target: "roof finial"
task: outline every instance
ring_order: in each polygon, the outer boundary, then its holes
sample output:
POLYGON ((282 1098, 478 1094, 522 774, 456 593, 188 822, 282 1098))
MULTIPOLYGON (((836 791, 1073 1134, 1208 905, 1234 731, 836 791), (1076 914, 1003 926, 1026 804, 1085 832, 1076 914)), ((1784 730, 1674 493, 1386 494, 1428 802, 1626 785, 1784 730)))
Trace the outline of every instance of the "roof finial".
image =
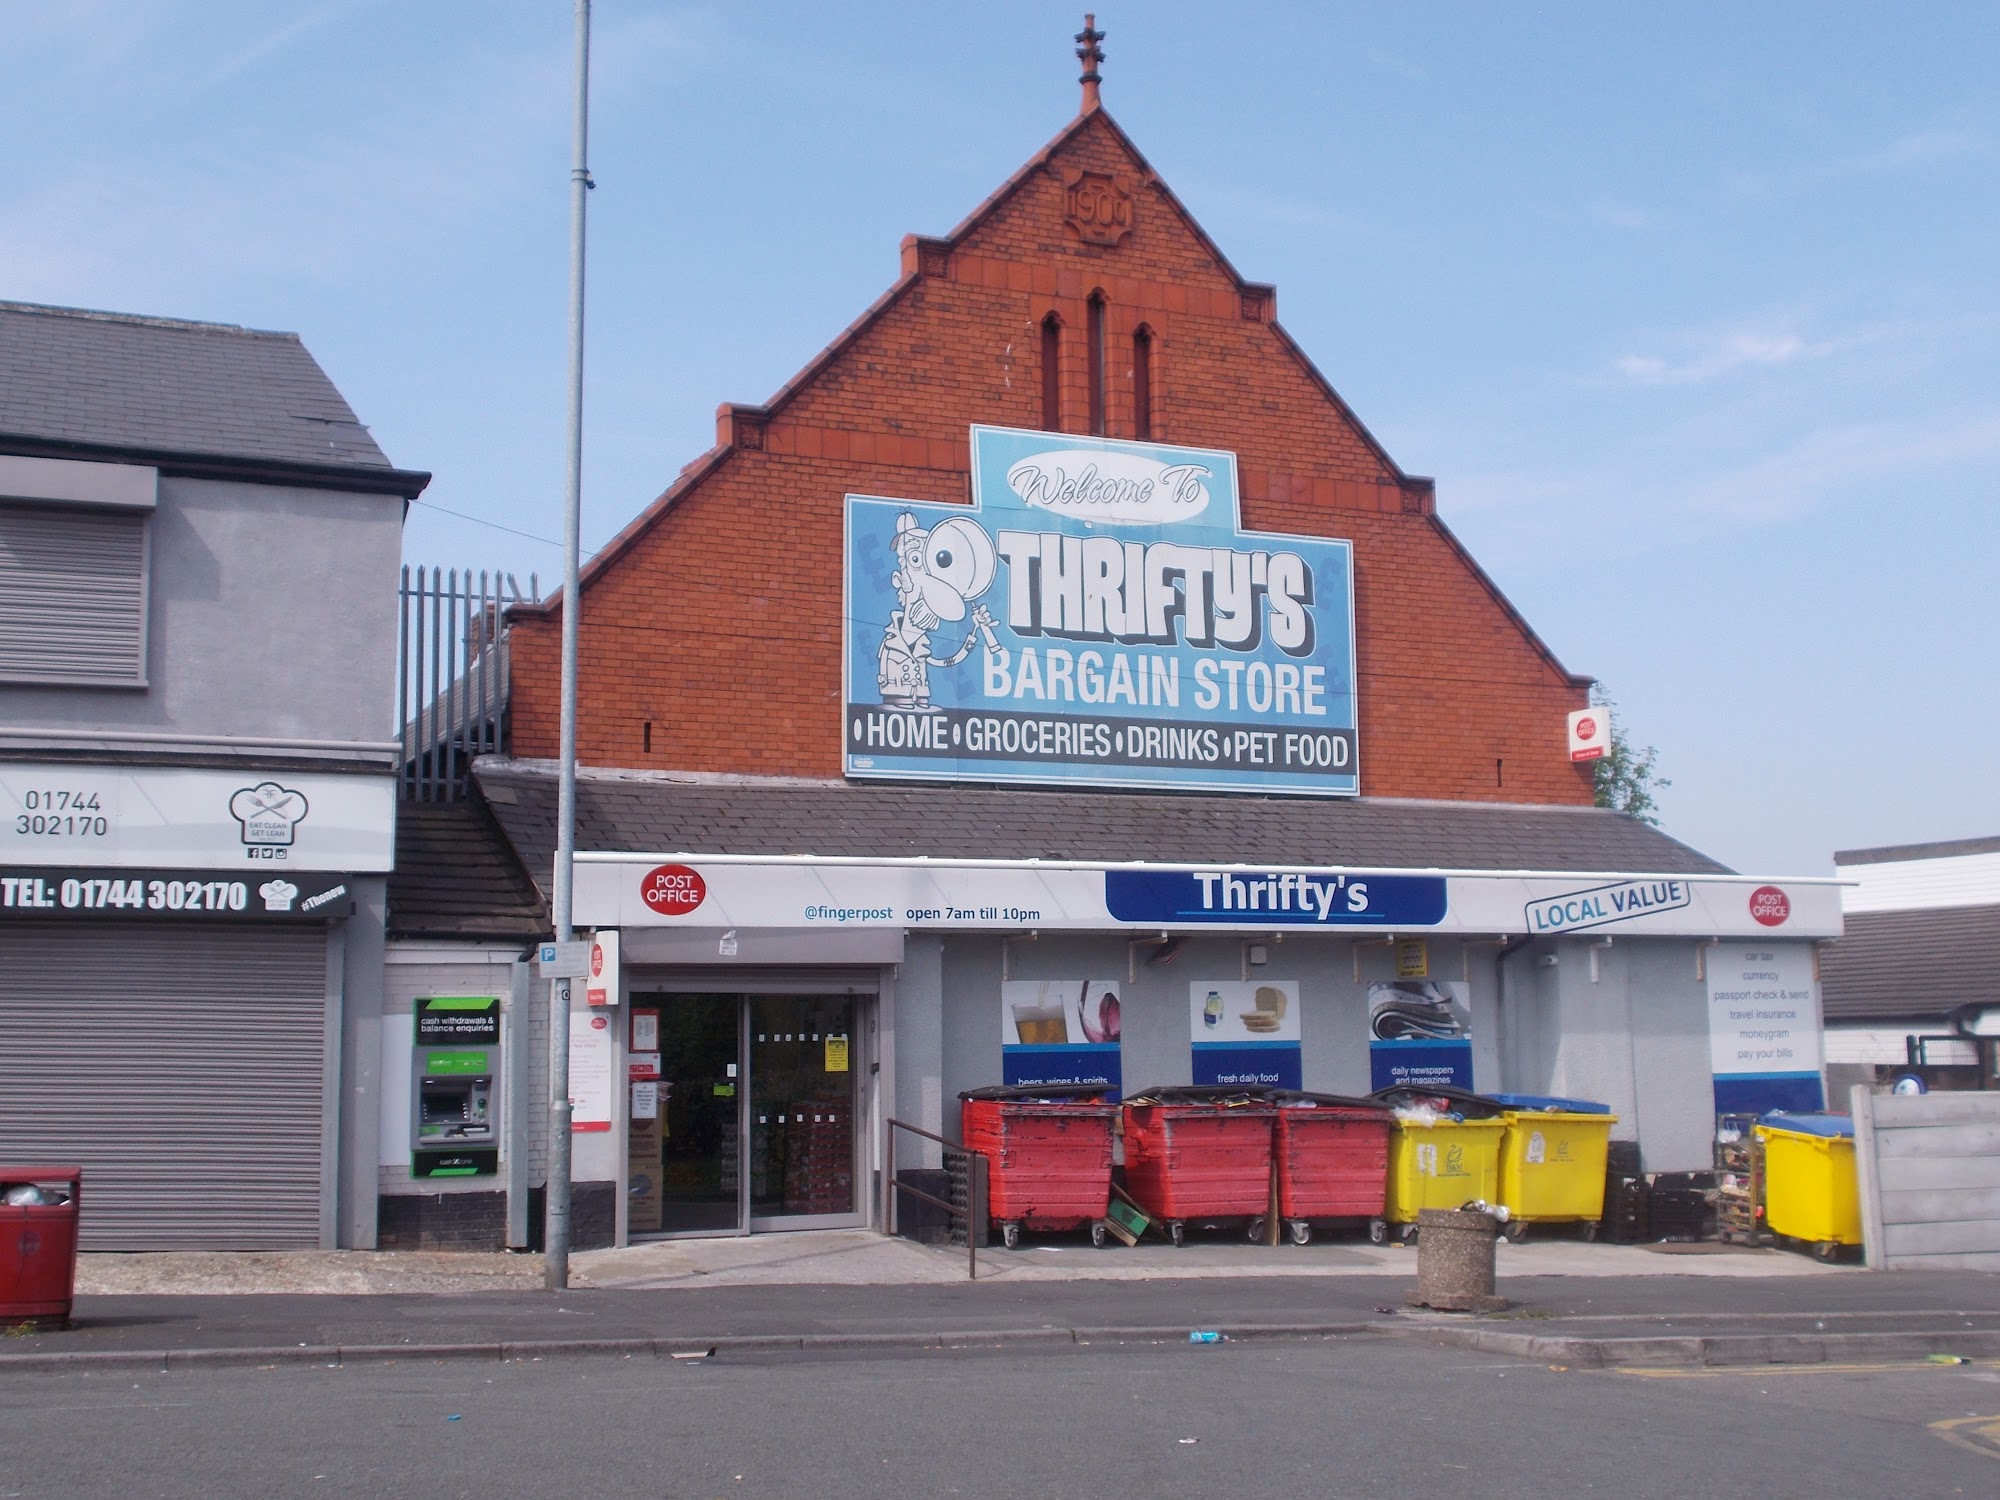
POLYGON ((1079 44, 1076 54, 1085 66, 1080 78, 1082 86, 1082 100, 1080 113, 1087 113, 1100 107, 1101 103, 1099 89, 1101 78, 1098 68, 1106 57, 1099 45, 1106 34, 1095 30, 1094 13, 1086 13, 1085 29, 1074 37, 1079 44))

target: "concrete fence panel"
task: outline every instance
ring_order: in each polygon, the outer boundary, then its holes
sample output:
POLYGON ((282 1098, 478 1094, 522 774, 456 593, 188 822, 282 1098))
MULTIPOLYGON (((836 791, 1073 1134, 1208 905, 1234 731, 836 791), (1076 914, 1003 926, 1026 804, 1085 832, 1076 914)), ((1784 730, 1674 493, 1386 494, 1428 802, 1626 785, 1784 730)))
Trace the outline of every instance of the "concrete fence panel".
POLYGON ((1856 1136, 1856 1154, 1867 1262, 1874 1269, 2000 1269, 2000 1093, 1942 1093, 1913 1096, 1883 1095, 1857 1085, 1850 1093, 1856 1136))

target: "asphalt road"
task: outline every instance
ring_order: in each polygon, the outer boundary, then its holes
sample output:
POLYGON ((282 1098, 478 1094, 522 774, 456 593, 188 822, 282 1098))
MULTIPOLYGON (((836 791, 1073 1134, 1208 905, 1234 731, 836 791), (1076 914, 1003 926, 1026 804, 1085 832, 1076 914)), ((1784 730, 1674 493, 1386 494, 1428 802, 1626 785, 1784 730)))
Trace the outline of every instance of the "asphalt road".
POLYGON ((1991 1495, 2000 1490, 2000 1371, 1973 1366, 1769 1367, 1743 1372, 1589 1373, 1415 1345, 1335 1340, 1216 1345, 1120 1344, 1023 1350, 671 1360, 632 1357, 503 1364, 365 1363, 338 1368, 190 1369, 162 1374, 13 1372, 0 1377, 0 1497, 176 1497, 609 1495, 643 1497, 1031 1497, 1596 1495, 1630 1497, 1991 1495))

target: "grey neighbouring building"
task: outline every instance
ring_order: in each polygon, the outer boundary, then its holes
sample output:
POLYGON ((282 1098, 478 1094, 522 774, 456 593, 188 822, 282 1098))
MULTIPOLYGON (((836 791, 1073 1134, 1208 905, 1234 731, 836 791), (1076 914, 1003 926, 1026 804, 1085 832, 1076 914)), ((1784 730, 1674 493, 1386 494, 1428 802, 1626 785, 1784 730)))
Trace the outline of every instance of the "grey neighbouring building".
POLYGON ((395 820, 395 587, 405 509, 430 476, 394 467, 296 335, 207 323, 0 302, 0 1159, 83 1165, 85 1250, 371 1246, 375 1243, 385 900, 395 820))

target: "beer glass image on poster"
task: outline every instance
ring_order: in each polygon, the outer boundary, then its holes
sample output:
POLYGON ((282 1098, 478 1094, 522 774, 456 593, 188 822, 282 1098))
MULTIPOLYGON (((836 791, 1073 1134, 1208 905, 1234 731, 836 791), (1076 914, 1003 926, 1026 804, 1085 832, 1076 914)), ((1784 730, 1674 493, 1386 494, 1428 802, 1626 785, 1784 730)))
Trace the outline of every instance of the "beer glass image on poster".
POLYGON ((1195 981, 1190 984, 1190 1020, 1192 1051, 1192 1081, 1196 1084, 1233 1085, 1295 1089, 1302 1087, 1300 1011, 1298 984, 1292 981, 1266 982, 1195 981))
POLYGON ((1114 1096, 1122 1086, 1121 1053, 1122 1005, 1116 980, 1061 980, 1004 981, 1001 987, 1001 1016, 1003 1080, 1008 1085, 1101 1085, 1114 1096))
POLYGON ((1376 1089, 1409 1085, 1439 1085, 1471 1090, 1472 1082, 1471 1026, 1468 985, 1462 981, 1402 980, 1371 983, 1368 993, 1371 1086, 1376 1089))
POLYGON ((1349 795, 1358 793, 1351 543, 1243 530, 1233 453, 1085 436, 978 427, 972 428, 972 505, 849 495, 846 516, 843 752, 847 776, 1349 795))

